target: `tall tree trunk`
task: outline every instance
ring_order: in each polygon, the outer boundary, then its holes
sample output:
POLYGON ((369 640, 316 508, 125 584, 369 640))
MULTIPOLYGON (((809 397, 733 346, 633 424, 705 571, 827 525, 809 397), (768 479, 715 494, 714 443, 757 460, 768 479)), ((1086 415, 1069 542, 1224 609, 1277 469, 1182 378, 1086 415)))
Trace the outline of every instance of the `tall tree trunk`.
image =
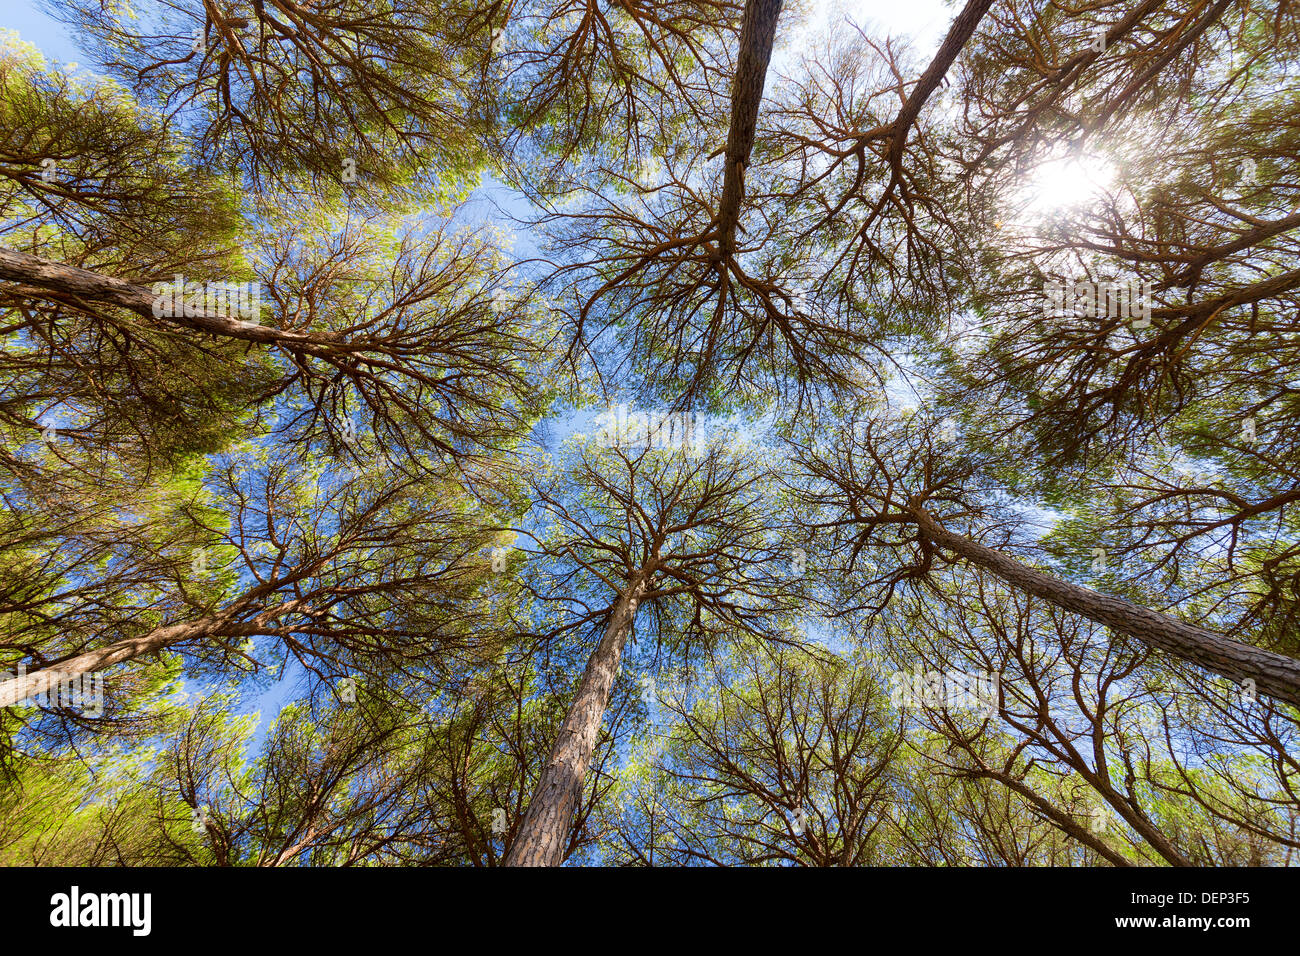
POLYGON ((618 601, 602 638, 590 659, 513 844, 505 859, 506 866, 556 866, 563 863, 571 824, 580 801, 586 775, 626 641, 631 629, 639 602, 646 589, 646 575, 638 571, 618 601))
POLYGON ((1300 707, 1300 660, 1243 643, 1119 598, 1063 581, 965 537, 943 529, 930 515, 918 507, 913 513, 924 536, 932 542, 989 571, 1016 588, 1225 677, 1239 683, 1252 679, 1259 692, 1300 707))
POLYGON ((719 249, 723 256, 734 253, 736 232, 744 190, 744 175, 754 143, 756 124, 782 0, 747 0, 745 9, 735 76, 733 80, 731 120, 725 154, 724 183, 717 216, 719 249))

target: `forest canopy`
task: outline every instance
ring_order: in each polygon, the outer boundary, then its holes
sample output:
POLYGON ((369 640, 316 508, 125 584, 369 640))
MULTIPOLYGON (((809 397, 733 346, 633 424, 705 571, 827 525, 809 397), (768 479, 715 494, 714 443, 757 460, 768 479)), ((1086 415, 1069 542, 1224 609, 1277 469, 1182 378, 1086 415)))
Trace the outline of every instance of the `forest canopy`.
POLYGON ((1291 0, 935 0, 933 36, 895 29, 874 6, 825 0, 41 0, 79 46, 81 66, 53 60, 13 30, 0 32, 0 864, 224 866, 1060 866, 1287 866, 1300 849, 1300 7, 1291 0))

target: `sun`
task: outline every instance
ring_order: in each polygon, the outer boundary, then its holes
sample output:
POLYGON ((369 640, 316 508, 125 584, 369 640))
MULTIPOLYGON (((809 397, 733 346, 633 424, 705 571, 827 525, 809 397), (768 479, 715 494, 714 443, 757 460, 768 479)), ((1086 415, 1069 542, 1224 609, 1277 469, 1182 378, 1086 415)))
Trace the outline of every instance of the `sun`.
POLYGON ((1027 215, 1033 218, 1039 218, 1087 204, 1108 193, 1116 180, 1117 169, 1114 163, 1106 157, 1086 154, 1062 156, 1046 160, 1033 170, 1020 194, 1018 203, 1027 215))

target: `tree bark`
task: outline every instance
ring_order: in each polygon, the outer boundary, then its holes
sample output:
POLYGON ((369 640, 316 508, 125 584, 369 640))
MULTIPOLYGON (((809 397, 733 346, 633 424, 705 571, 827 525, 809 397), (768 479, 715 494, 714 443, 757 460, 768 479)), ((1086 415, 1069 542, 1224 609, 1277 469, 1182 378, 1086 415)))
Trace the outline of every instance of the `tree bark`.
POLYGON ((559 866, 565 858, 570 827, 579 803, 601 723, 640 599, 646 589, 646 576, 638 572, 618 600, 600 643, 592 654, 514 842, 504 861, 506 866, 559 866))
POLYGON ((968 0, 967 4, 954 20, 946 37, 931 63, 903 104, 891 127, 890 162, 896 168, 901 166, 906 140, 910 129, 924 105, 946 75, 952 64, 971 38, 983 16, 992 5, 994 0, 968 0))
MULTIPOLYGON (((0 683, 0 707, 13 706, 30 697, 49 692, 60 683, 150 653, 155 653, 173 645, 224 633, 229 628, 240 611, 248 609, 246 602, 237 607, 194 621, 160 626, 139 637, 124 639, 98 649, 87 651, 32 672, 10 677, 0 683)), ((309 602, 294 599, 267 610, 240 627, 256 629, 283 615, 304 608, 309 602)))
POLYGON ((726 164, 723 188, 717 216, 719 248, 722 255, 731 255, 735 249, 735 235, 744 194, 744 175, 754 143, 756 124, 782 0, 747 0, 742 28, 735 76, 733 82, 731 120, 725 155, 726 164))
POLYGON ((924 538, 989 571, 1013 587, 1030 594, 1239 683, 1252 679, 1258 692, 1300 707, 1300 660, 1243 643, 1111 595, 1104 594, 1058 579, 965 537, 943 529, 929 514, 919 508, 913 511, 924 538))
POLYGON ((58 297, 116 305, 156 322, 185 327, 205 333, 325 355, 336 342, 336 336, 283 330, 209 312, 194 315, 182 314, 159 317, 154 315, 155 296, 150 289, 116 278, 15 250, 0 248, 0 279, 32 287, 29 291, 54 293, 58 297))
POLYGON ((208 618, 199 621, 168 625, 157 628, 142 636, 116 642, 106 647, 86 652, 36 671, 13 677, 0 684, 0 707, 13 706, 30 697, 48 692, 60 683, 151 652, 157 652, 171 645, 207 635, 217 625, 215 619, 208 618))

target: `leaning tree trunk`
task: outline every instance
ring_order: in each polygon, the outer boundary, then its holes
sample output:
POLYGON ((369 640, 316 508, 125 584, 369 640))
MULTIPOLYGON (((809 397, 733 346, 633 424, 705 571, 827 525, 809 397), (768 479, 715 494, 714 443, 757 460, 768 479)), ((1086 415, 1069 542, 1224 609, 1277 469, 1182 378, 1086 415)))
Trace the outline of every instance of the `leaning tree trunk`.
POLYGON ((562 863, 566 853, 569 830, 579 803, 598 734, 640 598, 645 592, 645 576, 638 573, 620 597, 598 646, 589 660, 581 682, 563 723, 517 835, 505 859, 506 866, 556 866, 562 863))
POLYGON ((951 66, 970 40, 984 15, 995 0, 970 0, 954 20, 938 52, 905 101, 892 126, 889 159, 896 170, 901 169, 908 132, 926 102, 943 80, 951 66))
MULTIPOLYGON (((222 635, 239 613, 247 607, 246 602, 216 614, 189 622, 162 625, 140 636, 119 640, 104 647, 84 652, 34 671, 0 681, 0 707, 14 706, 31 697, 49 692, 60 684, 99 670, 180 644, 222 635)), ((279 617, 302 609, 309 602, 293 600, 267 610, 247 621, 245 626, 260 627, 279 617)))
POLYGON ((98 302, 118 306, 154 322, 252 342, 323 354, 344 344, 333 334, 282 330, 198 309, 174 310, 179 313, 158 317, 154 312, 156 296, 147 288, 113 277, 8 248, 0 248, 0 279, 17 283, 29 293, 76 302, 98 302))
POLYGON ((717 216, 720 253, 731 255, 735 248, 735 237, 744 191, 744 174, 753 148, 758 114, 777 24, 783 0, 747 0, 745 9, 732 93, 732 111, 725 157, 724 183, 717 216))
POLYGON ((1104 594, 1058 579, 965 537, 943 529, 931 516, 919 509, 915 513, 921 532, 932 542, 989 571, 1016 588, 1225 677, 1237 682, 1252 681, 1259 692, 1300 707, 1300 660, 1243 643, 1111 595, 1104 594))
POLYGON ((11 678, 0 683, 0 707, 13 706, 30 697, 49 692, 59 684, 148 653, 155 653, 173 645, 209 635, 218 624, 215 619, 208 618, 197 621, 159 627, 139 637, 121 640, 102 648, 91 650, 35 671, 11 678))

